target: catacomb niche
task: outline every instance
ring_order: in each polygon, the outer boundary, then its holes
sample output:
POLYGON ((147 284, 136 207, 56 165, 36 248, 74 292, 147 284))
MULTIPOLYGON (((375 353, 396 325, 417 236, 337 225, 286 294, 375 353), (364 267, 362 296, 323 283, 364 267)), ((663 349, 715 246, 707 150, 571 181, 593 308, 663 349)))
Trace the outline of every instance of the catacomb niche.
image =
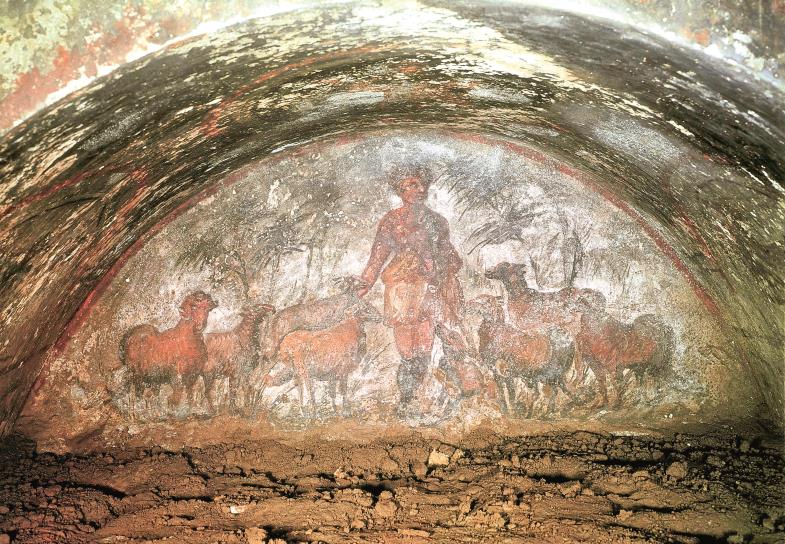
POLYGON ((464 431, 488 421, 599 419, 624 424, 744 410, 726 397, 735 362, 717 359, 722 339, 718 327, 683 273, 657 244, 643 217, 615 205, 569 169, 501 140, 426 132, 372 134, 337 143, 326 141, 292 153, 283 152, 237 173, 165 223, 130 255, 91 309, 90 316, 64 351, 47 363, 42 382, 26 408, 27 427, 43 443, 61 443, 99 427, 104 436, 139 434, 152 425, 192 421, 240 426, 259 434, 294 431, 321 426, 433 426, 464 431))

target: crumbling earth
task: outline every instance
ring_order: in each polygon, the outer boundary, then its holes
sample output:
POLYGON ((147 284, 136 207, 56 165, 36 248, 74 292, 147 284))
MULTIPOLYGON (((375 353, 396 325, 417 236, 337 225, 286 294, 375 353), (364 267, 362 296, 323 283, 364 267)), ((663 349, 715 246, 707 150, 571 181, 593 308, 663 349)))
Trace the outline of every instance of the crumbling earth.
POLYGON ((0 543, 99 542, 237 543, 342 542, 416 543, 461 542, 587 542, 766 543, 785 542, 785 476, 781 442, 728 436, 689 436, 653 437, 577 432, 510 438, 476 432, 453 446, 414 435, 364 444, 330 441, 287 444, 270 440, 167 451, 162 448, 136 448, 81 455, 36 452, 33 442, 17 436, 7 441, 0 454, 0 543))

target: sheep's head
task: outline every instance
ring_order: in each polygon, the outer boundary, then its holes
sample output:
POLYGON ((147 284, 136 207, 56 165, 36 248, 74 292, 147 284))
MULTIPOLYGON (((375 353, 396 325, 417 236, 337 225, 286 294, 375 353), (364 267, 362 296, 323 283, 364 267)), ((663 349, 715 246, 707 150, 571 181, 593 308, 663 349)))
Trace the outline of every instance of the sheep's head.
POLYGON ((502 262, 485 272, 485 277, 489 279, 501 281, 506 285, 511 284, 516 284, 526 288, 526 282, 525 278, 526 266, 523 264, 518 264, 506 262, 502 262))
POLYGON ((591 290, 581 290, 584 292, 579 292, 576 297, 567 304, 566 309, 572 317, 575 326, 579 329, 584 328, 591 329, 595 328, 607 320, 609 316, 605 310, 606 303, 604 295, 598 292, 588 292, 591 290))
POLYGON ((276 308, 269 304, 259 304, 257 305, 244 308, 240 313, 243 317, 260 318, 264 318, 276 313, 276 308))
POLYGON ((217 307, 217 304, 210 295, 202 291, 195 291, 187 295, 183 300, 180 306, 180 314, 183 319, 193 322, 195 327, 201 330, 205 329, 207 322, 207 317, 210 311, 217 307))
POLYGON ((346 309, 346 313, 347 317, 355 317, 363 322, 369 322, 378 323, 383 320, 381 313, 371 304, 363 300, 361 300, 346 309))
POLYGON ((606 304, 606 300, 604 295, 598 291, 591 289, 582 289, 577 291, 577 293, 573 301, 574 310, 581 312, 585 312, 589 311, 600 312, 604 311, 606 304))

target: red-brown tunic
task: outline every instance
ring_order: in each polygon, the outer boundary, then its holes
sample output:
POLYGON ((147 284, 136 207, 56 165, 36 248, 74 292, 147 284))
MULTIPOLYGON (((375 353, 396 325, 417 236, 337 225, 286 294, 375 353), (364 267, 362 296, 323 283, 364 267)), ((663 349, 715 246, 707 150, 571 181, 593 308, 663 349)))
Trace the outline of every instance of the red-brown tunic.
POLYGON ((385 286, 385 323, 391 326, 411 324, 429 320, 435 323, 455 323, 462 308, 462 293, 457 274, 463 262, 449 239, 449 224, 443 216, 423 206, 417 210, 404 207, 391 210, 380 221, 367 266, 361 277, 369 285, 373 285, 381 272, 382 280, 385 286), (391 254, 389 264, 381 271, 391 254))

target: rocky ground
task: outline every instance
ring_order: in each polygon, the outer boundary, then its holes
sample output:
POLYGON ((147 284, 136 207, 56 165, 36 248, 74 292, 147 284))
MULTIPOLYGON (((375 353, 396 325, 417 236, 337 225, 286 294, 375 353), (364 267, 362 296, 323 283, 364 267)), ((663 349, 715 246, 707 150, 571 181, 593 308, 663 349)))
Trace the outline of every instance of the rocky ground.
POLYGON ((668 438, 611 435, 585 432, 559 433, 509 438, 475 432, 457 445, 411 436, 361 445, 334 440, 289 445, 273 441, 260 441, 167 451, 161 448, 128 449, 86 455, 39 453, 31 441, 12 436, 0 452, 0 544, 64 542, 135 542, 280 544, 294 542, 538 542, 591 542, 766 543, 785 542, 785 467, 781 442, 728 436, 675 436, 668 438))

